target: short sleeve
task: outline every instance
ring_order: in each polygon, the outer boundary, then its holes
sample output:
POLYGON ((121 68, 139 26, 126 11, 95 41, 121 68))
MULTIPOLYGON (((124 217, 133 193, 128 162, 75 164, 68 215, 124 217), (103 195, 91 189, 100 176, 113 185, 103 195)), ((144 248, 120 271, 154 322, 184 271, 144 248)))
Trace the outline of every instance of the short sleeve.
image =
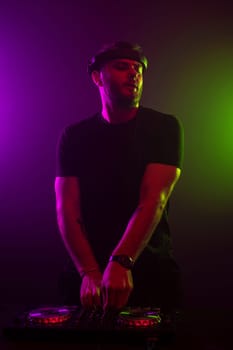
POLYGON ((184 136, 183 127, 180 120, 173 116, 169 116, 163 125, 160 141, 160 150, 162 158, 162 161, 166 164, 177 166, 178 168, 182 168, 183 163, 184 143, 184 136))
POLYGON ((62 176, 60 177, 71 176, 77 176, 77 171, 76 166, 77 162, 74 158, 74 152, 76 148, 75 142, 73 135, 72 130, 70 127, 66 127, 62 132, 58 140, 56 152, 56 176, 62 176))
POLYGON ((184 145, 184 136, 183 127, 179 119, 173 116, 169 115, 162 115, 159 121, 154 123, 154 127, 150 131, 150 140, 149 151, 150 157, 149 162, 156 162, 164 164, 173 165, 179 168, 182 168, 183 161, 184 145))

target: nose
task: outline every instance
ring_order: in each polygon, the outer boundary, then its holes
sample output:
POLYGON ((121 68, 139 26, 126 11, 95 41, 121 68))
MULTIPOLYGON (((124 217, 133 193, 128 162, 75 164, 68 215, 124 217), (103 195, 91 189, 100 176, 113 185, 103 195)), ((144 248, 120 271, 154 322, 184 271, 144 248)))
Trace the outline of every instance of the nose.
POLYGON ((137 68, 133 65, 130 65, 129 70, 129 78, 135 80, 137 79, 140 74, 140 73, 137 68))

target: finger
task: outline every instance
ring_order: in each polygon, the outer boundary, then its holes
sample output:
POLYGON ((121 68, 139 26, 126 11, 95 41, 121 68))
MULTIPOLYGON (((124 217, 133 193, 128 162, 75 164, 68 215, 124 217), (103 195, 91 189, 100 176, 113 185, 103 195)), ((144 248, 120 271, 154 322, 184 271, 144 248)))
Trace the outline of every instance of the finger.
POLYGON ((87 291, 83 297, 83 303, 84 307, 88 308, 92 308, 93 306, 93 300, 92 293, 89 291, 88 293, 87 291))
POLYGON ((115 309, 117 304, 118 292, 117 290, 112 288, 108 288, 107 290, 106 288, 106 297, 104 305, 104 309, 107 310, 111 309, 115 309))
POLYGON ((115 303, 117 310, 118 308, 118 310, 123 308, 127 304, 129 297, 130 293, 127 291, 124 290, 122 291, 123 290, 119 291, 118 296, 117 294, 116 305, 115 303))
POLYGON ((102 286, 101 289, 101 301, 103 308, 106 302, 107 296, 107 295, 105 286, 102 286))
POLYGON ((96 287, 96 289, 93 295, 93 306, 95 306, 99 307, 101 304, 101 298, 100 291, 100 287, 96 287))
POLYGON ((102 288, 102 299, 103 309, 106 309, 108 307, 109 301, 109 288, 108 288, 104 286, 102 288))
POLYGON ((80 301, 82 306, 85 307, 86 302, 85 299, 85 294, 82 289, 80 292, 80 301))
POLYGON ((123 308, 127 303, 132 290, 131 288, 124 288, 116 290, 115 291, 114 296, 112 296, 111 300, 112 306, 115 306, 113 307, 118 309, 118 310, 123 308))

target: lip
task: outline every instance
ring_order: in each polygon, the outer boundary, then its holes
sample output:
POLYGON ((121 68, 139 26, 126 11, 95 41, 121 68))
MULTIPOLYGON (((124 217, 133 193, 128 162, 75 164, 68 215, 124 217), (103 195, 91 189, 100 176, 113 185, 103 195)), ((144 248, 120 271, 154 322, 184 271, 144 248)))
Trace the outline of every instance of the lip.
POLYGON ((138 89, 138 86, 136 84, 126 83, 125 86, 133 89, 138 89))

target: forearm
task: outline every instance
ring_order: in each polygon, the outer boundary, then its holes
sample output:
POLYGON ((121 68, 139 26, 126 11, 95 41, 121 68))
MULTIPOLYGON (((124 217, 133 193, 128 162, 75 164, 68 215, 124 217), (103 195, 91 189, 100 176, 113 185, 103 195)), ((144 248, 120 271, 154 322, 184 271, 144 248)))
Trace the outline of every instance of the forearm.
POLYGON ((112 254, 117 255, 123 254, 132 257, 135 261, 146 246, 160 221, 162 215, 168 200, 180 175, 180 169, 173 166, 154 163, 156 164, 149 164, 146 169, 142 182, 141 187, 139 204, 134 213, 130 219, 126 229, 121 239, 112 254))
POLYGON ((77 213, 72 207, 67 205, 62 205, 64 206, 57 207, 57 217, 59 229, 65 246, 74 263, 75 266, 80 275, 82 275, 89 271, 99 270, 99 267, 95 258, 92 250, 86 236, 83 224, 81 218, 77 213))
POLYGON ((165 204, 166 203, 162 204, 158 201, 156 205, 153 203, 146 203, 142 205, 139 205, 132 216, 122 237, 112 254, 115 255, 124 254, 129 256, 136 260, 145 248, 158 224, 161 218, 164 208, 165 204))

